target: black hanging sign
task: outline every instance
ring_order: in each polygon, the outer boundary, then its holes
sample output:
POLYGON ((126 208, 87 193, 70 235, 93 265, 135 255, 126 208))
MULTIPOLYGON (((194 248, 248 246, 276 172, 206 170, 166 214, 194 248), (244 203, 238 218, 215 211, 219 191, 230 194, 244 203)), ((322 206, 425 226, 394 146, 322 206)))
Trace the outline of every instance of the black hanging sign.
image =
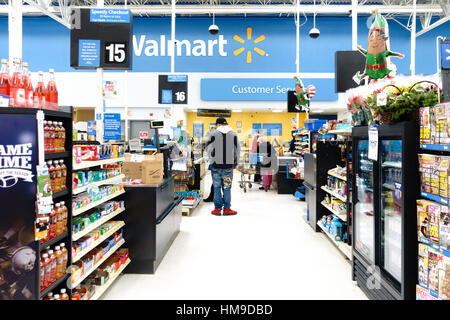
POLYGON ((159 75, 159 98, 158 100, 159 104, 188 104, 188 75, 159 75))

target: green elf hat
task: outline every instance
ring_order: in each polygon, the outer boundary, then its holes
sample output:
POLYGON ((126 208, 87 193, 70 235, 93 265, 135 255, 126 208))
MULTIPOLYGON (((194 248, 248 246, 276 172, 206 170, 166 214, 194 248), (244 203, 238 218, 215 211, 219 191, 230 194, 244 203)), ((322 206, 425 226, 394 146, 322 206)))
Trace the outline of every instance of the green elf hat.
POLYGON ((295 77, 296 83, 299 83, 303 89, 304 86, 302 80, 297 77, 295 77))
POLYGON ((371 13, 375 15, 375 17, 374 21, 371 26, 369 34, 371 34, 373 31, 378 30, 385 40, 387 40, 388 30, 387 26, 387 22, 385 18, 377 11, 379 10, 375 10, 371 13))

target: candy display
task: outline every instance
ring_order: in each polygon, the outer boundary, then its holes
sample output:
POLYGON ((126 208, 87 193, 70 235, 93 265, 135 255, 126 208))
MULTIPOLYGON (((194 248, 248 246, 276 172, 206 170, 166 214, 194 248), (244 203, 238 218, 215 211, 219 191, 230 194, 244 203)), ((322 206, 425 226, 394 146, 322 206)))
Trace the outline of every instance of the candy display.
POLYGON ((101 219, 106 217, 115 212, 121 209, 124 209, 124 201, 109 201, 95 208, 92 212, 79 216, 73 218, 72 223, 72 233, 75 235, 83 231, 91 225, 97 222, 101 219))
POLYGON ((108 165, 103 165, 103 169, 95 170, 91 170, 79 171, 73 172, 72 177, 72 187, 74 190, 78 188, 87 186, 94 182, 99 182, 119 176, 121 173, 121 165, 117 164, 112 164, 108 165))
POLYGON ((72 210, 80 209, 94 202, 99 201, 104 198, 111 195, 124 190, 123 185, 110 185, 98 187, 98 191, 94 191, 82 194, 72 199, 72 210))

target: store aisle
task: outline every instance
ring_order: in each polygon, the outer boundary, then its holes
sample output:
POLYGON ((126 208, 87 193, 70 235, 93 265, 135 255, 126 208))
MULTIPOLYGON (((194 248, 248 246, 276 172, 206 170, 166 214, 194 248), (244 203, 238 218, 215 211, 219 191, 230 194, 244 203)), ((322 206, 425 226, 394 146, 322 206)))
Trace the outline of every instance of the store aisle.
MULTIPOLYGON (((301 217, 305 214, 306 206, 304 202, 299 202, 289 195, 279 195, 274 191, 264 192, 254 188, 244 194, 236 182, 239 176, 235 176, 232 194, 232 208, 239 211, 238 216, 226 217, 217 217, 210 214, 213 204, 201 203, 191 217, 183 217, 182 230, 154 275, 122 275, 105 295, 103 299, 366 299, 365 295, 351 280, 351 265, 329 241, 324 234, 314 233, 301 217)), ((204 185, 209 186, 209 176, 204 185)))

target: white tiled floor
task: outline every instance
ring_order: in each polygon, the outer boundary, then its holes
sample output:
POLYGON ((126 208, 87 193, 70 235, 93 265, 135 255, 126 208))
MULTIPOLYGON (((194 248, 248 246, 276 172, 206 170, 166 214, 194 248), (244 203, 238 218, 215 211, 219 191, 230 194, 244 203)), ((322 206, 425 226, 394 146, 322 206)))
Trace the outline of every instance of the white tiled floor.
MULTIPOLYGON (((306 206, 304 202, 299 202, 289 195, 278 195, 275 191, 263 192, 254 187, 245 194, 236 183, 239 176, 235 175, 232 196, 232 208, 239 211, 238 216, 226 217, 219 217, 210 215, 213 205, 209 203, 201 203, 190 217, 183 217, 180 233, 154 275, 122 275, 104 295, 103 299, 351 299, 367 299, 363 292, 351 281, 351 265, 326 237, 323 233, 314 233, 301 216, 305 215, 306 206)), ((209 176, 205 185, 209 187, 209 176)))

